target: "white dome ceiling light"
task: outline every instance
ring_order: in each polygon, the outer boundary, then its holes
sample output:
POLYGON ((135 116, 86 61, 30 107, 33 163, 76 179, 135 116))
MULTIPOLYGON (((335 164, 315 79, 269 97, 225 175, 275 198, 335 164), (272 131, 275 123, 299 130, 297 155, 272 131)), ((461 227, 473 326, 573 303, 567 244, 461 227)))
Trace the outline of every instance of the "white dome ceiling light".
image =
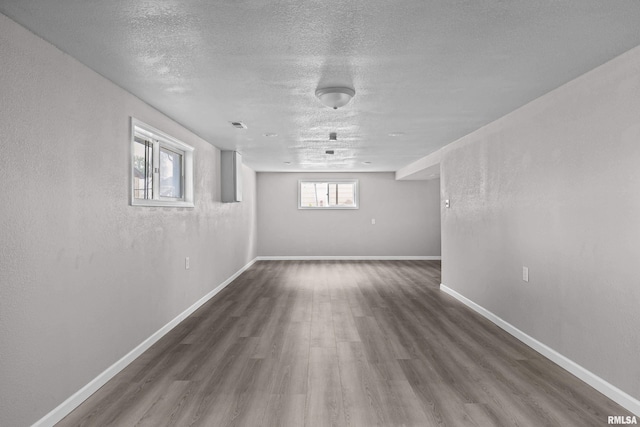
POLYGON ((355 90, 350 88, 344 87, 330 87, 328 88, 321 88, 317 89, 315 93, 319 100, 326 106, 335 109, 339 108, 347 104, 355 94, 355 90))

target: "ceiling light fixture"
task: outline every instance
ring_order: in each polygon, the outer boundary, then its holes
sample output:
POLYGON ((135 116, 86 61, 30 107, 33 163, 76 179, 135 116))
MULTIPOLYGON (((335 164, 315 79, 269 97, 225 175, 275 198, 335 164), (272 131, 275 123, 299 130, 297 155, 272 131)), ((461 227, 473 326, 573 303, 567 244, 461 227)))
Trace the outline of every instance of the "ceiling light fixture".
POLYGON ((343 106, 347 104, 355 94, 355 90, 351 88, 343 87, 331 87, 327 88, 320 88, 316 90, 315 94, 322 103, 326 106, 331 108, 336 109, 343 106))

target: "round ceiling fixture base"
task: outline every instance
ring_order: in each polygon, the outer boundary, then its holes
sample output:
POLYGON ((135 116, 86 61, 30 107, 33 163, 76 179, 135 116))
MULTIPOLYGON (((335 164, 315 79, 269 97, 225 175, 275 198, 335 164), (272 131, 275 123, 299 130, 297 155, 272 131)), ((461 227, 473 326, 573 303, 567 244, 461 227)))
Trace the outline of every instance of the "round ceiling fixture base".
POLYGON ((322 103, 326 106, 335 109, 339 108, 347 104, 355 94, 355 90, 351 88, 345 87, 330 87, 328 88, 320 88, 316 90, 315 94, 322 103))

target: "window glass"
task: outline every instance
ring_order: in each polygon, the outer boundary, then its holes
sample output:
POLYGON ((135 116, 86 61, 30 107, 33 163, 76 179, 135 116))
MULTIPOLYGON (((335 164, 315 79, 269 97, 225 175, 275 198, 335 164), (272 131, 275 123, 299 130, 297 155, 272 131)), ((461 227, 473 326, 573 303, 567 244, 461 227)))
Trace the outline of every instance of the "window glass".
POLYGON ((301 180, 299 183, 299 202, 298 207, 301 209, 358 209, 357 180, 334 181, 310 180, 301 180))
POLYGON ((153 147, 152 143, 141 138, 135 138, 134 147, 134 156, 133 160, 134 176, 134 197, 138 199, 151 199, 153 191, 153 175, 152 171, 153 147))
POLYGON ((182 198, 182 155, 173 151, 160 147, 160 197, 182 198))

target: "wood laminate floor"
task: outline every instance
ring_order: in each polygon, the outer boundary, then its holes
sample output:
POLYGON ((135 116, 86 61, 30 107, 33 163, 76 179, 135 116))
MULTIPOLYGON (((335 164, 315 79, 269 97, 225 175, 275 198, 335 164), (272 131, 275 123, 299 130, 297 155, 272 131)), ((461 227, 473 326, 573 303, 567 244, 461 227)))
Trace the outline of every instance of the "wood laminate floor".
POLYGON ((439 290, 441 264, 436 261, 260 261, 147 351, 58 424, 62 426, 364 426, 606 426, 607 416, 632 414, 439 290))

